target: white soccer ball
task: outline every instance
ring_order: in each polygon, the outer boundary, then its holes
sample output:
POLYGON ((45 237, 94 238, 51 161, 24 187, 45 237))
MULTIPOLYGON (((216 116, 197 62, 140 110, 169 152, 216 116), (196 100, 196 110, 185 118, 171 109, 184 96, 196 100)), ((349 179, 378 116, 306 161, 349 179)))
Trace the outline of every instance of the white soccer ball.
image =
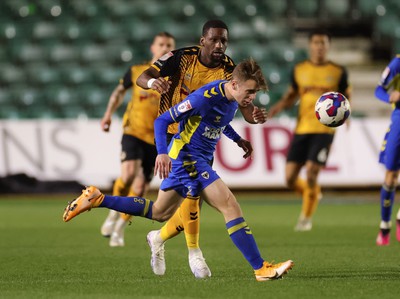
POLYGON ((338 92, 327 92, 320 96, 315 105, 315 111, 317 119, 324 125, 330 127, 337 127, 343 124, 351 114, 351 109, 350 104, 347 98, 342 94, 338 92))

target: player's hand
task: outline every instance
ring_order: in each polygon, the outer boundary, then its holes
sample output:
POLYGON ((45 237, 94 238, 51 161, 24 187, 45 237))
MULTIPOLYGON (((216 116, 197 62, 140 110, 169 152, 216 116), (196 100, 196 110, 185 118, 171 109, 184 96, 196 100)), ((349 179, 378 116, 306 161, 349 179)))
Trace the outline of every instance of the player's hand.
POLYGON ((157 91, 161 94, 168 92, 169 89, 172 82, 170 81, 165 80, 163 77, 159 77, 152 83, 151 88, 152 89, 157 91))
POLYGON ((281 111, 280 107, 277 106, 279 105, 275 105, 271 107, 268 112, 268 116, 271 118, 273 117, 281 111))
POLYGON ((266 122, 268 118, 268 113, 266 109, 264 108, 260 108, 256 106, 255 105, 252 114, 253 118, 256 123, 261 124, 266 122))
POLYGON ((159 154, 158 156, 157 154, 154 171, 154 176, 157 176, 157 173, 160 179, 164 179, 168 177, 172 167, 171 160, 167 154, 159 154))
POLYGON ((246 159, 250 157, 252 159, 253 150, 252 146, 250 142, 246 140, 241 138, 237 143, 239 147, 243 149, 245 153, 243 156, 244 159, 246 159))
POLYGON ((101 121, 101 127, 104 132, 109 132, 111 124, 111 122, 112 122, 110 117, 106 117, 105 115, 101 121))
POLYGON ((400 91, 395 90, 390 93, 389 102, 392 103, 398 103, 400 100, 400 91))

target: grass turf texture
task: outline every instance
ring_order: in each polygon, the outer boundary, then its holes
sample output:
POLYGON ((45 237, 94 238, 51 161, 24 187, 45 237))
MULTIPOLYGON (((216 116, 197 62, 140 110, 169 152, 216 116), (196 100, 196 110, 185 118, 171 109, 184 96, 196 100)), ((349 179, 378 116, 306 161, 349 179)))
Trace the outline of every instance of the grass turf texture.
POLYGON ((79 216, 68 223, 63 223, 61 217, 67 201, 71 196, 52 196, 40 197, 24 196, 0 198, 0 298, 247 298, 397 298, 400 285, 400 244, 395 239, 393 232, 390 247, 376 247, 375 242, 379 220, 379 202, 364 202, 354 201, 354 196, 345 199, 326 194, 314 219, 314 227, 311 232, 297 233, 293 230, 300 208, 300 201, 277 194, 251 194, 241 193, 238 197, 247 222, 250 226, 264 258, 271 261, 295 260, 295 267, 284 279, 260 283, 255 280, 252 270, 228 237, 222 216, 204 203, 201 226, 201 246, 213 276, 205 280, 196 280, 188 267, 187 252, 183 235, 169 241, 166 245, 167 274, 161 278, 152 273, 149 263, 150 253, 145 239, 148 231, 160 228, 160 224, 136 217, 126 231, 126 246, 122 248, 109 248, 107 240, 100 235, 99 228, 108 211, 104 209, 97 209, 79 216))

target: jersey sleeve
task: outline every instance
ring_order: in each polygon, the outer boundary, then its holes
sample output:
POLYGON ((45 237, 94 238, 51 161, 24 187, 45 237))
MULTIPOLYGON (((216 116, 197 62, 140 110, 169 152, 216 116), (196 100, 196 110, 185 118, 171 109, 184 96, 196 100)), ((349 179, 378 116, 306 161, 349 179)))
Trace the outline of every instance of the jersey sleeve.
POLYGON ((128 89, 132 87, 133 86, 132 77, 132 70, 130 67, 126 73, 125 73, 124 77, 120 79, 119 83, 123 85, 125 89, 128 89))
POLYGON ((388 92, 391 83, 393 79, 400 74, 400 57, 397 56, 390 62, 382 73, 380 82, 376 88, 375 91, 375 96, 382 101, 385 102, 389 103, 389 99, 390 97, 388 92))
POLYGON ((342 74, 339 81, 338 87, 338 91, 341 93, 347 95, 345 96, 349 96, 349 86, 348 77, 348 73, 346 68, 342 67, 342 74))
POLYGON ((164 77, 171 76, 176 73, 179 67, 180 61, 182 55, 182 51, 176 50, 168 53, 164 55, 152 64, 152 67, 156 69, 160 74, 160 76, 164 77))
POLYGON ((226 136, 230 139, 235 142, 238 142, 241 138, 241 137, 233 128, 229 123, 225 128, 223 132, 225 136, 226 136))

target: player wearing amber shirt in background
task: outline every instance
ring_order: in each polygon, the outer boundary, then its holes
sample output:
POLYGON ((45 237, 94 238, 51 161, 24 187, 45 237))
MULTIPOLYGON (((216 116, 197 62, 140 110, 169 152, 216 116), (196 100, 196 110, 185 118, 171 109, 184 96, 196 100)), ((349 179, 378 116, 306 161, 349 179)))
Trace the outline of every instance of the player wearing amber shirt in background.
MULTIPOLYGON (((158 60, 138 78, 137 84, 143 88, 150 88, 161 93, 160 108, 159 113, 160 115, 178 103, 184 100, 186 96, 211 81, 224 79, 230 80, 235 66, 232 60, 224 54, 228 41, 228 28, 224 22, 217 20, 211 20, 204 24, 199 46, 186 47, 167 54, 158 60)), ((152 252, 151 264, 154 274, 163 275, 166 269, 164 255, 164 242, 169 239, 184 231, 189 252, 189 265, 196 278, 203 278, 211 276, 211 272, 206 263, 199 247, 199 201, 197 197, 190 199, 185 199, 172 218, 158 231, 153 231, 148 234, 148 242, 152 252)), ((265 111, 257 108, 252 105, 240 109, 245 119, 250 123, 262 123, 266 121, 265 111)), ((168 137, 172 138, 173 134, 178 133, 177 124, 168 127, 168 137)), ((232 139, 234 135, 230 133, 234 130, 228 125, 224 131, 225 135, 232 139)), ((252 146, 246 141, 242 139, 237 142, 240 147, 252 146)))
MULTIPOLYGON (((121 175, 115 182, 113 189, 113 195, 124 196, 143 196, 148 187, 153 175, 154 164, 157 153, 154 143, 154 121, 158 115, 158 111, 160 96, 158 92, 151 90, 144 90, 136 85, 136 81, 139 75, 151 65, 155 61, 162 56, 175 48, 175 40, 173 36, 166 32, 161 32, 155 36, 150 49, 153 56, 151 61, 144 64, 131 66, 123 78, 122 78, 110 97, 108 105, 104 115, 101 121, 101 126, 104 132, 109 131, 113 114, 123 102, 125 94, 128 89, 132 88, 132 96, 123 117, 123 135, 121 143, 122 147, 121 158, 121 175)), ((106 219, 101 228, 102 235, 110 238, 110 246, 114 247, 119 246, 124 246, 124 229, 130 219, 130 215, 123 214, 110 210, 109 214, 106 219)))
POLYGON ((269 116, 272 117, 280 112, 293 106, 299 98, 297 123, 287 157, 286 168, 286 182, 289 187, 302 194, 302 210, 297 224, 295 228, 296 231, 307 231, 312 229, 312 218, 321 197, 321 189, 317 182, 320 170, 325 166, 333 139, 335 130, 321 124, 315 116, 315 103, 322 94, 329 91, 342 92, 348 99, 350 95, 347 72, 345 68, 330 61, 327 56, 330 44, 330 36, 325 30, 315 30, 309 34, 309 45, 310 59, 295 65, 291 79, 292 83, 282 98, 269 111, 269 116), (306 180, 299 178, 299 173, 304 165, 306 169, 306 180))

